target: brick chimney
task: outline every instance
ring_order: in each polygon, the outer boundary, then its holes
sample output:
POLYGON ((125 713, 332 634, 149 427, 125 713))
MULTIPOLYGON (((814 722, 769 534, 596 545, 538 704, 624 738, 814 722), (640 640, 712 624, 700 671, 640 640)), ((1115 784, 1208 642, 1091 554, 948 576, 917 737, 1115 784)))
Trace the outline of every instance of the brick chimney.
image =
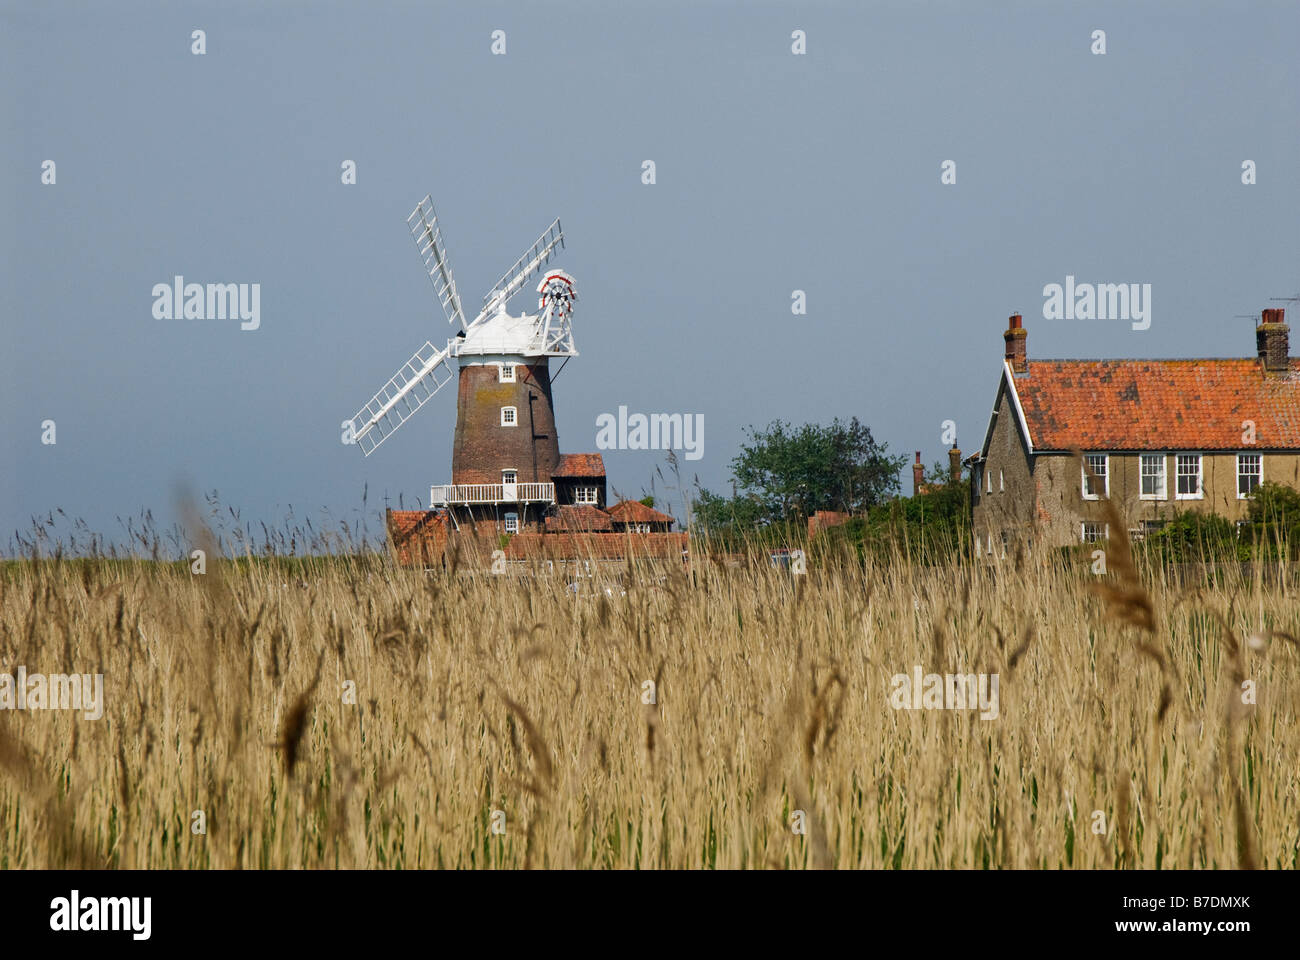
POLYGON ((960 482, 962 466, 961 451, 954 442, 949 451, 950 482, 955 483, 960 482))
POLYGON ((1022 325, 1022 315, 1014 314, 1009 319, 1009 326, 1004 335, 1006 347, 1005 352, 1005 359, 1011 366, 1014 373, 1019 374, 1028 373, 1026 351, 1027 334, 1022 325))
POLYGON ((1266 374, 1286 373, 1289 369, 1289 327, 1284 321, 1285 310, 1281 308, 1263 310, 1260 324, 1257 328, 1257 352, 1266 374))
POLYGON ((916 450, 915 457, 915 461, 912 467, 913 473, 913 496, 919 494, 924 481, 924 468, 921 462, 921 452, 916 450))

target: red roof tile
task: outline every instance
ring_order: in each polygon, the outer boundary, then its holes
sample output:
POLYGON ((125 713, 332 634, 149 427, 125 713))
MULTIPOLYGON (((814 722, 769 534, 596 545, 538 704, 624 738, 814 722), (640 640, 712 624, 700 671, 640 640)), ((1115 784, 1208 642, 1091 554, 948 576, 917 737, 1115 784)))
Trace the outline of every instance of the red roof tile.
POLYGON ((561 505, 558 509, 557 515, 546 517, 545 526, 548 533, 552 531, 612 531, 612 522, 609 514, 591 505, 561 505))
POLYGON ((387 514, 390 532, 396 537, 410 536, 434 527, 446 528, 446 515, 440 511, 427 511, 421 510, 415 511, 389 510, 387 514))
POLYGON ((674 523, 676 519, 635 500, 623 500, 608 509, 608 513, 615 522, 626 523, 674 523))
POLYGON ((550 473, 554 477, 606 477, 602 455, 595 453, 581 453, 579 454, 566 454, 561 456, 558 466, 550 473))
POLYGON ((1258 358, 1235 359, 1149 360, 1030 360, 1029 373, 1014 380, 1034 450, 1233 450, 1242 448, 1243 420, 1255 422, 1255 446, 1262 448, 1300 448, 1300 360, 1291 360, 1288 374, 1266 377, 1258 358))
POLYGON ((426 562, 431 558, 440 555, 447 541, 449 530, 446 513, 439 511, 414 511, 388 510, 387 515, 388 533, 399 564, 426 562))

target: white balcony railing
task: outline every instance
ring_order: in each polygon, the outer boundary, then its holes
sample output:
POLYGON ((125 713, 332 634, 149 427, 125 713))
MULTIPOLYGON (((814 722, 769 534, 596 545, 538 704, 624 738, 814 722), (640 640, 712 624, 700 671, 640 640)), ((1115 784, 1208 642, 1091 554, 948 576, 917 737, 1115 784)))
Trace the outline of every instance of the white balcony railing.
POLYGON ((555 501, 555 488, 553 483, 518 483, 514 484, 461 484, 435 485, 431 486, 430 501, 431 506, 551 502, 555 501))

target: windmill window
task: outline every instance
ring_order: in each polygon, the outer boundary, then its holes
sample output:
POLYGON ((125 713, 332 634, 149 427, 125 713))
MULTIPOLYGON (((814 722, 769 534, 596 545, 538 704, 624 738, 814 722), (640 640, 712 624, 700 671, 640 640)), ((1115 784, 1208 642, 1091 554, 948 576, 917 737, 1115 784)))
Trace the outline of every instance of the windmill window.
POLYGON ((993 492, 992 483, 992 476, 987 467, 985 467, 986 475, 986 492, 991 494, 993 492))
POLYGON ((515 365, 513 364, 505 363, 500 365, 499 370, 499 382, 516 382, 515 365))
POLYGON ((517 471, 513 469, 502 470, 502 483, 506 485, 512 485, 517 483, 517 471))
POLYGON ((509 512, 504 515, 504 528, 506 533, 510 534, 514 534, 518 533, 519 525, 518 514, 514 512, 509 512))
POLYGON ((513 426, 517 425, 517 408, 513 406, 505 406, 501 408, 501 426, 513 426))

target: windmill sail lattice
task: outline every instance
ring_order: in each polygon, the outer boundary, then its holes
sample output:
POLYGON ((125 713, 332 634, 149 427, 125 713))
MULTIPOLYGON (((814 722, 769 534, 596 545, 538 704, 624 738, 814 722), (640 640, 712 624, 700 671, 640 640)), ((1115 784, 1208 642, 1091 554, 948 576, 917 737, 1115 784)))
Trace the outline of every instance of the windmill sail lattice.
POLYGON ((447 254, 442 242, 436 215, 430 195, 426 195, 407 219, 409 229, 416 243, 439 300, 450 324, 458 322, 462 329, 467 325, 447 254))
POLYGON ((455 372, 448 360, 450 350, 437 348, 427 341, 398 371, 390 380, 351 420, 354 441, 367 457, 448 382, 454 378, 455 372))
POLYGON ((503 307, 524 285, 532 276, 548 263, 557 248, 562 248, 564 244, 563 232, 558 217, 528 250, 503 275, 483 299, 484 308, 475 320, 476 324, 489 317, 503 307))

